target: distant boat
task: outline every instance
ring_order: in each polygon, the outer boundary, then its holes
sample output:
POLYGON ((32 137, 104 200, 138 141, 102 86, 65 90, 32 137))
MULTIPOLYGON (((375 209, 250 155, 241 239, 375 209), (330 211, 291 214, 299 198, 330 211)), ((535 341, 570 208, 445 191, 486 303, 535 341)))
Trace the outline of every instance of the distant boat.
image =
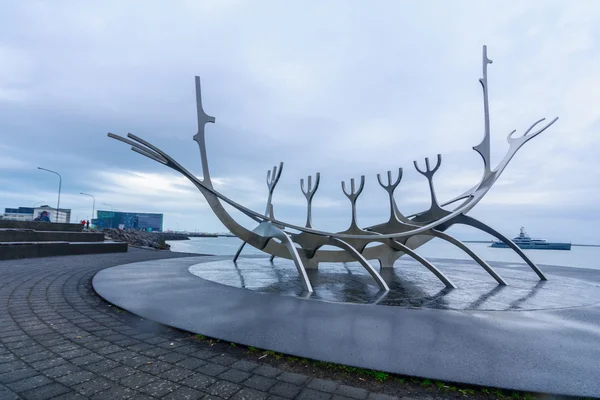
MULTIPOLYGON (((552 250, 571 250, 571 243, 548 242, 544 239, 533 239, 525 232, 524 227, 521 227, 519 236, 514 238, 513 241, 516 245, 522 249, 529 249, 552 250)), ((508 248, 507 245, 500 241, 493 241, 490 247, 499 248, 508 248)))

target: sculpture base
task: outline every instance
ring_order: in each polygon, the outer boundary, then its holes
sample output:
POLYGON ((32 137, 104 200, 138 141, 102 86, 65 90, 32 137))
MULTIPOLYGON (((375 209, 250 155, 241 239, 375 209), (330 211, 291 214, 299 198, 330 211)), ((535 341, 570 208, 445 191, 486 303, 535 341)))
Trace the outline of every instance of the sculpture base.
POLYGON ((458 289, 448 289, 429 271, 420 264, 408 258, 402 258, 395 263, 394 269, 382 269, 380 273, 390 287, 389 293, 380 291, 378 286, 365 269, 357 263, 320 263, 318 270, 306 269, 315 293, 304 293, 296 268, 291 260, 276 258, 271 262, 267 258, 239 258, 236 264, 229 260, 224 260, 199 263, 190 267, 189 271, 198 277, 225 285, 260 292, 337 302, 423 308, 466 310, 536 310, 588 306, 600 302, 596 284, 569 277, 561 277, 541 282, 530 268, 522 264, 502 263, 498 262, 491 264, 507 282, 509 286, 501 286, 475 262, 463 260, 436 260, 435 265, 454 281, 458 289))
MULTIPOLYGON (((459 262, 452 273, 464 269, 469 274, 452 276, 463 287, 455 292, 467 296, 465 301, 453 300, 449 292, 438 301, 463 310, 440 309, 432 306, 432 300, 419 302, 432 308, 423 309, 313 300, 228 286, 197 277, 188 271, 191 266, 206 262, 216 263, 206 270, 232 261, 227 257, 188 257, 179 259, 158 260, 113 267, 99 272, 93 279, 94 289, 108 301, 137 315, 174 327, 227 341, 307 358, 406 375, 503 388, 586 397, 600 394, 600 382, 597 378, 597 361, 600 357, 600 271, 545 266, 549 281, 538 285, 527 266, 495 265, 512 286, 497 289, 490 277, 476 275, 477 266, 459 262), (528 274, 530 285, 520 288, 513 274, 528 274), (510 309, 530 308, 524 311, 483 311, 483 309, 506 309, 512 302, 518 306, 510 309), (472 290, 481 290, 476 296, 472 296, 464 285, 470 281, 472 290), (572 294, 576 289, 582 299, 577 307, 572 294), (509 294, 497 307, 491 305, 509 294)), ((324 296, 328 287, 331 293, 355 295, 355 285, 347 287, 340 277, 354 279, 353 268, 350 264, 344 276, 339 268, 331 274, 321 267, 323 283, 313 276, 317 296, 324 296)), ((416 274, 410 286, 431 295, 418 269, 401 261, 396 274, 416 274)), ((251 283, 261 279, 246 271, 243 275, 251 283)), ((268 262, 268 259, 252 259, 243 262, 268 262)), ((442 268, 447 268, 445 262, 435 261, 442 268)), ((433 290, 441 291, 439 282, 433 290)), ((272 286, 273 278, 264 281, 272 286)), ((423 297, 404 296, 415 300, 423 297)))

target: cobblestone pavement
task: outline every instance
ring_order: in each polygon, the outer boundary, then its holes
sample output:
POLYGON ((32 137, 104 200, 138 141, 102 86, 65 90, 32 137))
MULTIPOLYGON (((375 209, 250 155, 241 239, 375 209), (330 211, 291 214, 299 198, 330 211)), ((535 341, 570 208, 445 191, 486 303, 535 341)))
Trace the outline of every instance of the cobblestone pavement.
POLYGON ((128 253, 82 256, 72 256, 3 261, 0 266, 0 399, 130 399, 158 398, 171 399, 362 399, 393 399, 386 395, 370 393, 365 389, 295 373, 286 372, 270 366, 214 352, 191 339, 191 335, 124 313, 115 307, 110 307, 92 289, 91 280, 96 272, 106 267, 150 259, 180 257, 177 253, 149 251, 131 248, 128 253))

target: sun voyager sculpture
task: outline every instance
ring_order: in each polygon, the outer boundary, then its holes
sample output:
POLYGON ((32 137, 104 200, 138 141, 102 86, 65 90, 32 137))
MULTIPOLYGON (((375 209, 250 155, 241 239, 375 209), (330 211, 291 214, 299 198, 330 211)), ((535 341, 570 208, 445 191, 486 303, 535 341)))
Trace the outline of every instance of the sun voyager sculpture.
POLYGON ((481 142, 472 148, 483 158, 483 174, 480 181, 464 193, 444 203, 438 203, 432 179, 441 165, 441 155, 437 155, 434 167, 426 157, 423 169, 415 160, 414 165, 417 171, 427 179, 430 191, 431 204, 428 209, 410 216, 403 215, 395 204, 394 193, 402 178, 402 167, 395 176, 390 170, 384 180, 379 173, 377 179, 382 188, 387 192, 389 200, 389 220, 380 224, 367 227, 358 227, 356 215, 356 202, 364 188, 365 176, 361 176, 358 185, 351 178, 349 188, 344 181, 340 184, 351 205, 351 224, 346 230, 339 232, 325 232, 313 227, 311 215, 312 200, 319 186, 320 174, 309 176, 305 185, 304 178, 299 183, 307 203, 307 213, 305 226, 299 226, 276 219, 273 211, 272 196, 283 170, 283 163, 267 172, 268 197, 265 214, 257 212, 237 203, 215 189, 211 180, 205 141, 205 124, 215 122, 215 118, 206 114, 202 106, 200 79, 195 77, 198 126, 198 132, 192 137, 199 145, 202 168, 202 180, 197 177, 160 149, 144 140, 130 133, 125 138, 111 133, 107 135, 132 146, 132 150, 177 171, 191 181, 205 197, 212 210, 224 225, 244 242, 232 261, 236 262, 243 247, 247 243, 271 255, 271 262, 275 256, 293 260, 301 279, 305 291, 314 292, 305 269, 317 269, 319 262, 358 262, 366 269, 383 291, 388 291, 389 287, 377 270, 368 260, 379 260, 381 268, 392 268, 396 259, 405 254, 413 258, 429 270, 449 288, 456 288, 455 284, 430 262, 414 250, 435 237, 451 243, 465 252, 501 285, 507 285, 491 266, 463 243, 444 231, 456 224, 468 225, 496 237, 515 251, 531 268, 541 280, 546 280, 545 275, 522 251, 514 242, 484 223, 466 214, 482 199, 498 179, 513 157, 522 146, 552 125, 558 118, 540 127, 544 119, 540 119, 529 127, 522 136, 515 137, 515 130, 508 135, 509 150, 493 170, 490 157, 490 127, 487 74, 488 66, 492 61, 487 56, 487 48, 483 45, 483 77, 479 80, 483 90, 484 120, 484 134, 481 142), (223 203, 230 205, 256 222, 257 226, 252 230, 245 228, 232 217, 224 207, 223 203), (332 245, 340 250, 331 250, 332 245), (453 203, 455 208, 448 209, 453 203))

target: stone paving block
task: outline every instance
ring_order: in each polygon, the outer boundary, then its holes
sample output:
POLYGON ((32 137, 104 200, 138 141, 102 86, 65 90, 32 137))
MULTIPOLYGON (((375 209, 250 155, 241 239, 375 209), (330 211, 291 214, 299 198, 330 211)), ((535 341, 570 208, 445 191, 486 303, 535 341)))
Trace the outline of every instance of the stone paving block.
POLYGON ((51 378, 56 378, 60 376, 79 371, 82 369, 72 364, 63 364, 63 365, 44 370, 41 373, 51 378))
POLYGON ((231 369, 225 371, 219 375, 218 376, 219 379, 224 379, 235 383, 239 383, 243 381, 251 376, 251 374, 247 372, 231 368, 231 369))
POLYGON ((194 373, 194 372, 188 369, 184 368, 176 367, 172 368, 159 374, 159 378, 168 379, 175 382, 178 382, 188 377, 194 373))
POLYGON ((40 374, 36 370, 29 368, 20 369, 0 374, 0 383, 6 384, 35 376, 40 374))
POLYGON ((172 392, 180 387, 177 383, 164 379, 157 379, 149 384, 140 388, 139 392, 160 398, 172 392))
POLYGON ((257 375, 253 375, 241 384, 259 390, 266 391, 278 382, 274 379, 261 376, 257 375))
POLYGON ((216 376, 228 369, 227 367, 221 365, 208 362, 208 363, 196 369, 196 371, 205 374, 205 375, 216 376))
POLYGON ((156 357, 160 360, 165 361, 171 363, 175 363, 182 360, 186 358, 186 356, 182 354, 174 352, 170 352, 163 355, 156 357))
POLYGON ((50 384, 26 391, 20 394, 24 398, 28 400, 46 400, 55 398, 57 396, 65 394, 71 392, 69 388, 57 383, 50 383, 50 384))
POLYGON ((104 391, 111 388, 113 385, 113 383, 105 378, 97 377, 95 379, 91 380, 85 382, 72 387, 72 389, 83 396, 90 397, 96 394, 104 391))
POLYGON ((67 386, 74 386, 78 384, 82 383, 95 378, 97 376, 87 371, 80 371, 78 372, 72 373, 55 378, 55 380, 67 386))
POLYGON ((278 376, 282 371, 276 368, 272 367, 268 365, 262 365, 257 368, 253 370, 253 373, 272 378, 278 376))
POLYGON ((186 387, 179 387, 179 388, 167 395, 162 399, 167 400, 196 400, 200 399, 204 397, 204 393, 200 391, 186 387))
POLYGON ((345 385, 340 385, 335 391, 334 393, 337 394, 355 399, 362 400, 366 399, 368 395, 368 391, 364 389, 345 385))
POLYGON ((71 359, 70 362, 76 365, 81 366, 93 364, 97 363, 104 360, 105 358, 99 355, 95 354, 90 354, 84 356, 71 359))
POLYGON ((6 386, 13 391, 17 393, 23 392, 29 390, 52 383, 52 380, 42 375, 38 375, 31 377, 10 383, 7 383, 6 386))
POLYGON ((290 383, 284 382, 279 382, 269 389, 269 393, 280 396, 285 398, 292 399, 301 391, 302 387, 290 383))
POLYGON ((101 361, 96 363, 90 364, 84 366, 85 369, 96 373, 102 373, 100 372, 110 371, 122 365, 115 361, 107 359, 105 359, 101 361))
POLYGON ((213 384, 205 389, 207 393, 227 399, 228 399, 238 392, 242 387, 234 383, 226 381, 218 381, 213 384))
POLYGON ((226 366, 229 366, 236 362, 239 359, 226 355, 227 354, 222 354, 217 356, 210 359, 210 363, 211 362, 226 366))
POLYGON ((251 371, 258 367, 260 364, 251 361, 243 360, 239 360, 237 361, 230 366, 232 367, 240 370, 247 371, 251 371))
POLYGON ((195 389, 204 389, 212 384, 217 381, 215 378, 198 373, 194 373, 194 374, 187 378, 179 382, 180 384, 188 386, 195 389))
POLYGON ((333 381, 320 379, 318 378, 313 378, 308 385, 309 388, 315 389, 323 392, 327 392, 331 393, 334 392, 338 385, 337 383, 333 381))
POLYGON ((8 362, 3 364, 0 364, 0 373, 9 372, 10 372, 17 369, 27 368, 29 366, 23 362, 19 360, 15 360, 15 361, 8 362))
POLYGON ((219 355, 219 353, 214 352, 210 350, 202 349, 190 354, 193 356, 197 357, 201 359, 208 360, 219 355))
POLYGON ((175 364, 176 365, 183 368, 192 369, 196 369, 199 367, 207 364, 207 361, 205 361, 195 357, 186 357, 186 358, 180 361, 175 364))
POLYGON ((304 388, 296 398, 295 400, 328 400, 332 398, 332 394, 331 393, 327 393, 312 389, 306 388, 304 388))
POLYGON ((264 400, 270 397, 267 393, 253 389, 249 388, 244 388, 231 397, 232 400, 264 400))
POLYGON ((52 359, 48 359, 35 362, 31 363, 30 364, 31 367, 37 370, 43 370, 55 367, 61 365, 65 364, 68 362, 62 358, 50 358, 52 359))
POLYGON ((309 378, 308 376, 302 374, 286 372, 281 373, 276 379, 297 385, 302 385, 306 383, 309 378))
POLYGON ((148 384, 156 379, 156 377, 150 374, 142 372, 136 372, 131 375, 120 380, 119 383, 132 389, 137 389, 148 384))
POLYGON ((22 398, 19 395, 5 387, 0 387, 0 399, 5 400, 17 400, 22 398))
POLYGON ((372 393, 368 395, 368 400, 398 400, 399 398, 395 396, 390 396, 385 394, 377 393, 372 393))

